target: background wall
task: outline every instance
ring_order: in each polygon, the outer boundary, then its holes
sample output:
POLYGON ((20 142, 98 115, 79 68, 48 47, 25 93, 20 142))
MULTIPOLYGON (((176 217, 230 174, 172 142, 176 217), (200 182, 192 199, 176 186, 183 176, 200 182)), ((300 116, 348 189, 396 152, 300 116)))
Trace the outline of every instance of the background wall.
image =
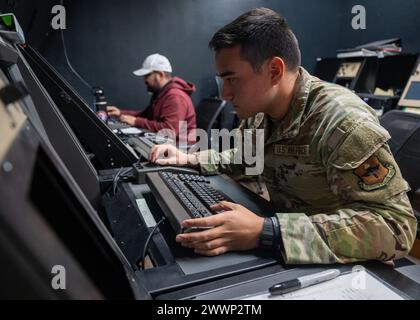
POLYGON ((355 30, 351 28, 351 16, 346 16, 341 22, 339 36, 339 45, 343 48, 352 47, 377 40, 393 38, 397 37, 402 39, 403 48, 406 53, 416 53, 420 52, 420 0, 406 0, 402 1, 394 0, 345 0, 341 9, 344 12, 350 13, 352 7, 356 4, 362 5, 366 8, 367 18, 366 30, 355 30))
MULTIPOLYGON (((269 7, 285 16, 299 40, 302 53, 302 65, 310 71, 314 69, 316 58, 334 56, 336 49, 349 47, 375 40, 398 36, 402 38, 406 49, 413 52, 420 52, 420 31, 418 19, 420 12, 419 0, 406 0, 399 3, 395 0, 281 0, 157 0, 153 1, 135 0, 71 0, 63 0, 67 13, 67 28, 64 33, 70 60, 77 71, 93 86, 103 86, 109 103, 130 109, 142 109, 147 105, 149 97, 145 90, 143 79, 133 75, 132 70, 139 68, 147 55, 158 52, 167 56, 173 65, 174 74, 196 84, 198 88, 192 99, 196 105, 202 98, 216 94, 215 75, 212 52, 208 48, 208 42, 215 31, 247 10, 261 6, 269 7), (365 5, 367 12, 367 30, 352 30, 351 25, 351 7, 357 4, 365 5)), ((52 30, 49 25, 52 18, 51 7, 60 1, 43 0, 35 2, 28 0, 0 1, 1 11, 14 11, 21 21, 30 43, 39 49, 88 102, 93 101, 90 92, 70 71, 65 62, 59 31, 52 30)))

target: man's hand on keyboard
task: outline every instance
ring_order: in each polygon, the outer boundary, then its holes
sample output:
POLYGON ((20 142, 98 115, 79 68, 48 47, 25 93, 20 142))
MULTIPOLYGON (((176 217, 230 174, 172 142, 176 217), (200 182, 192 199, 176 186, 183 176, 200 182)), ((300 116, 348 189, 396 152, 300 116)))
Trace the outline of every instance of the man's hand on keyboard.
POLYGON ((176 241, 189 248, 193 248, 196 253, 207 256, 214 256, 222 254, 229 251, 241 251, 253 249, 258 247, 259 238, 263 228, 264 218, 258 216, 244 207, 230 202, 223 201, 211 208, 214 212, 225 211, 208 217, 188 220, 183 221, 183 227, 187 228, 198 227, 213 227, 204 231, 180 234, 176 237, 176 241))
POLYGON ((111 116, 120 117, 121 115, 121 110, 118 108, 114 106, 107 106, 106 110, 109 116, 111 116))
POLYGON ((174 146, 169 144, 162 145, 157 145, 153 146, 149 154, 149 161, 161 165, 170 165, 185 166, 193 163, 192 158, 196 159, 195 155, 190 155, 180 151, 174 146))
POLYGON ((135 117, 131 115, 121 115, 119 118, 120 121, 128 124, 129 125, 133 126, 135 125, 136 117, 135 117))

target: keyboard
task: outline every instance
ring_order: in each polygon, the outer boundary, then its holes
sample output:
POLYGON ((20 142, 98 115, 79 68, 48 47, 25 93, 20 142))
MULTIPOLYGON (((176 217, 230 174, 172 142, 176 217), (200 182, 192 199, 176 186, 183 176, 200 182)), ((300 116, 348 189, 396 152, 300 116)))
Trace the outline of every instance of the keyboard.
POLYGON ((191 174, 198 174, 198 171, 194 169, 186 167, 166 166, 162 166, 149 162, 138 162, 133 165, 133 174, 138 185, 139 184, 146 184, 146 174, 152 172, 165 171, 182 173, 191 174))
POLYGON ((146 133, 142 136, 130 137, 127 141, 128 144, 137 152, 144 158, 147 159, 151 149, 154 145, 161 144, 173 144, 174 142, 172 139, 160 137, 153 133, 146 133))
POLYGON ((195 228, 183 229, 181 223, 185 220, 210 216, 215 213, 210 210, 211 206, 225 200, 232 202, 233 201, 211 186, 210 181, 203 176, 190 174, 176 173, 161 171, 161 172, 146 173, 146 181, 160 206, 176 233, 180 233, 196 231, 200 231, 209 228, 195 228))
POLYGON ((118 120, 108 120, 107 124, 108 126, 111 130, 115 130, 127 128, 128 128, 132 127, 126 123, 122 122, 118 120))

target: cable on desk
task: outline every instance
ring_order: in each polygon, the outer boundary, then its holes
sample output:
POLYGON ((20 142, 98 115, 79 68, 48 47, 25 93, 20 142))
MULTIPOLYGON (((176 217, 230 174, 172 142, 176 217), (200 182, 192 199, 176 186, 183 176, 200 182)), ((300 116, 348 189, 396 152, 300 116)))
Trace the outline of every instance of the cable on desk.
POLYGON ((124 171, 122 166, 114 177, 112 185, 113 189, 112 187, 113 192, 112 196, 114 197, 116 194, 118 183, 120 178, 123 177, 123 178, 126 177, 126 174, 133 170, 132 169, 131 167, 126 169, 124 171))
POLYGON ((141 262, 141 270, 144 270, 144 262, 147 250, 148 245, 153 235, 161 223, 163 223, 166 219, 167 218, 163 217, 162 218, 156 225, 150 233, 145 243, 143 250, 141 262))

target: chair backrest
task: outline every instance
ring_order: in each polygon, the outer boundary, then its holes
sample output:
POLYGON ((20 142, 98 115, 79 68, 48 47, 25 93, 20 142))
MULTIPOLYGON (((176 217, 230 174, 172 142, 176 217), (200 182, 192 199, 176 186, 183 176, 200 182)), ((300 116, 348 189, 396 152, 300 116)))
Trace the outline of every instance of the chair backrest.
POLYGON ((226 104, 226 101, 216 98, 205 98, 197 105, 196 110, 197 128, 203 129, 209 134, 211 130, 215 124, 218 117, 226 104))
POLYGON ((391 139, 389 143, 392 153, 396 156, 404 144, 407 140, 415 131, 420 125, 420 115, 419 115, 398 110, 393 110, 383 115, 380 119, 380 122, 383 127, 388 130, 391 136, 391 139))
POLYGON ((232 103, 227 101, 226 100, 226 104, 220 114, 219 119, 219 125, 221 129, 227 129, 228 131, 232 131, 231 130, 239 127, 240 119, 239 119, 232 103))
POLYGON ((409 196, 420 187, 420 114, 411 113, 397 110, 392 110, 384 115, 380 120, 382 125, 388 130, 391 136, 391 139, 389 143, 391 149, 404 177, 409 184, 412 190, 409 194, 409 196))

